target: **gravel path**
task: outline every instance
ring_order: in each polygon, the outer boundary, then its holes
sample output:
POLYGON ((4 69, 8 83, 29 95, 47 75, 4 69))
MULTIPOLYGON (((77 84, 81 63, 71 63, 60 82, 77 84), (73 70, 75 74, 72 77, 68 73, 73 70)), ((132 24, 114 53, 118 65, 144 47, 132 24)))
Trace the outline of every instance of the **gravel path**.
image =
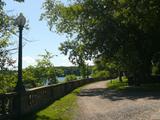
POLYGON ((105 88, 107 83, 106 81, 100 81, 102 82, 98 82, 91 84, 90 84, 84 87, 78 97, 78 104, 79 108, 76 115, 75 120, 160 120, 160 111, 159 113, 160 107, 160 94, 156 93, 150 93, 142 92, 136 91, 138 92, 123 93, 117 92, 113 90, 109 90, 105 88))

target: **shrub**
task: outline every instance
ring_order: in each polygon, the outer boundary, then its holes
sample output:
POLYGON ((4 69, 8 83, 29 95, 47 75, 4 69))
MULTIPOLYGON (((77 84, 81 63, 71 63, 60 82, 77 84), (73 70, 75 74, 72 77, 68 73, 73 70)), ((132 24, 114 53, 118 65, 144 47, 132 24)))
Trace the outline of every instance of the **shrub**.
POLYGON ((128 83, 128 79, 126 77, 122 77, 123 81, 124 82, 120 82, 118 78, 115 79, 108 82, 107 83, 107 88, 117 90, 122 90, 127 89, 128 83))
POLYGON ((6 71, 4 72, 0 71, 0 93, 12 92, 14 89, 16 85, 17 78, 17 74, 11 71, 6 71))
POLYGON ((65 82, 69 82, 72 81, 77 80, 77 76, 75 75, 69 75, 65 76, 65 82))
POLYGON ((110 75, 109 71, 97 71, 91 75, 93 76, 91 77, 96 78, 109 78, 110 76, 110 75))
POLYGON ((157 66, 153 66, 152 69, 152 75, 159 75, 160 74, 160 70, 159 69, 157 66))

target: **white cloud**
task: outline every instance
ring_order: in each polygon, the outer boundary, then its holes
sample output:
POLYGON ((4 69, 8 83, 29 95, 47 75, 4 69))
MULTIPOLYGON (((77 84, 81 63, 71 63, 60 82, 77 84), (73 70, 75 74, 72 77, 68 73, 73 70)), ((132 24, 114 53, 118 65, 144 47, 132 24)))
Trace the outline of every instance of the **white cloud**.
MULTIPOLYGON (((54 58, 53 59, 53 64, 56 66, 75 66, 75 65, 71 63, 68 59, 68 56, 60 55, 62 56, 58 56, 54 58)), ((86 60, 88 61, 85 61, 89 66, 94 65, 93 60, 89 61, 91 60, 86 60)))
POLYGON ((91 61, 89 60, 85 62, 90 66, 94 65, 94 63, 92 59, 91 61))
MULTIPOLYGON (((68 56, 61 55, 61 56, 54 57, 52 60, 52 62, 54 65, 55 66, 75 66, 68 60, 68 56)), ((30 56, 25 56, 21 59, 23 59, 23 68, 25 68, 29 66, 30 65, 36 65, 36 61, 35 58, 34 58, 30 56)), ((90 67, 90 65, 94 65, 93 61, 92 60, 90 61, 86 61, 86 62, 90 67)), ((16 63, 16 66, 18 66, 17 62, 16 63)), ((18 61, 16 57, 15 59, 17 60, 15 61, 18 61)))
POLYGON ((60 55, 62 56, 58 56, 54 58, 53 59, 53 64, 56 66, 75 66, 68 60, 68 56, 60 55))
POLYGON ((36 63, 35 59, 33 57, 29 56, 24 56, 23 59, 23 68, 24 68, 30 65, 35 65, 36 63))

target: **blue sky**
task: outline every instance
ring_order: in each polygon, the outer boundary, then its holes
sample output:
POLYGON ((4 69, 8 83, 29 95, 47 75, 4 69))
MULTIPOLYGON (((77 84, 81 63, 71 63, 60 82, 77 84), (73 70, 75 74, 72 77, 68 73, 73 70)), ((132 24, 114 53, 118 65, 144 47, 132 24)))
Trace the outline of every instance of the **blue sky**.
MULTIPOLYGON (((46 21, 39 21, 40 16, 43 11, 42 6, 42 2, 43 4, 44 0, 25 0, 25 2, 24 3, 20 3, 16 2, 13 0, 5 0, 6 4, 5 9, 8 13, 10 15, 17 15, 21 12, 23 13, 26 18, 29 22, 29 27, 30 29, 28 31, 24 30, 23 35, 26 39, 33 41, 34 42, 27 42, 23 49, 23 68, 29 65, 34 65, 36 60, 38 56, 38 54, 42 54, 44 51, 46 49, 56 55, 58 55, 58 56, 53 58, 53 62, 55 66, 70 66, 72 65, 69 61, 67 56, 62 55, 58 49, 59 46, 61 42, 65 41, 66 39, 64 35, 60 35, 56 33, 49 31, 49 27, 47 26, 46 21)), ((18 39, 17 37, 13 37, 13 40, 18 41, 18 39)), ((17 59, 17 55, 16 53, 13 57, 16 59, 17 59)), ((61 0, 66 3, 67 0, 61 0)))

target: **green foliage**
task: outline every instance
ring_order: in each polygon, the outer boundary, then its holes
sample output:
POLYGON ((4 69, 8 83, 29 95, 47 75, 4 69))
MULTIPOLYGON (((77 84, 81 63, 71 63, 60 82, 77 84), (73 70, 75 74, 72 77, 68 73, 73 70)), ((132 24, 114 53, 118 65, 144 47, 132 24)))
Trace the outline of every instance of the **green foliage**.
POLYGON ((30 88, 37 87, 43 85, 41 81, 40 83, 40 79, 38 75, 37 77, 38 73, 37 75, 38 69, 36 67, 32 66, 29 66, 23 70, 23 78, 24 84, 26 88, 30 88))
POLYGON ((49 52, 46 50, 45 49, 45 53, 41 55, 39 55, 40 57, 41 58, 37 60, 37 64, 36 66, 38 71, 38 75, 40 79, 39 80, 43 82, 46 80, 48 80, 49 84, 53 84, 57 83, 55 72, 54 66, 51 61, 51 60, 53 57, 53 55, 49 52))
MULTIPOLYGON (((23 69, 23 78, 24 84, 27 89, 30 88, 37 87, 41 86, 46 85, 47 81, 49 85, 50 84, 56 84, 58 82, 56 78, 54 65, 52 64, 51 59, 53 56, 50 52, 46 51, 45 52, 45 53, 41 55, 40 54, 40 59, 37 60, 37 64, 34 66, 28 66, 27 68, 23 69)), ((16 84, 17 80, 17 71, 13 71, 5 69, 9 66, 7 66, 7 62, 4 60, 3 59, 4 63, 0 69, 0 93, 9 92, 13 91, 14 88, 16 84)), ((8 60, 6 57, 4 58, 8 60)), ((0 59, 1 61, 2 59, 2 58, 0 59)), ((1 62, 0 66, 2 64, 1 62)), ((12 65, 11 63, 10 65, 12 65)))
POLYGON ((69 60, 74 64, 79 66, 80 71, 82 78, 85 78, 87 76, 86 73, 87 75, 86 70, 86 66, 85 62, 86 58, 85 51, 83 44, 80 43, 76 41, 68 41, 70 40, 66 41, 63 43, 61 43, 61 46, 59 48, 60 51, 65 55, 69 54, 69 60))
MULTIPOLYGON (((73 74, 77 76, 80 76, 80 72, 79 67, 75 66, 66 66, 68 67, 64 66, 59 66, 61 67, 55 67, 56 72, 58 68, 59 69, 63 71, 65 73, 59 76, 63 76, 64 78, 64 76, 73 74)), ((56 74, 57 76, 59 75, 57 74, 56 74)))
MULTIPOLYGON (((43 6, 45 11, 42 15, 42 19, 47 20, 51 30, 55 24, 58 33, 67 33, 71 40, 71 43, 77 43, 76 48, 83 46, 83 55, 85 59, 89 59, 101 56, 111 60, 115 61, 117 66, 121 69, 127 70, 129 74, 135 77, 140 76, 140 77, 136 79, 142 79, 147 80, 151 72, 151 62, 154 55, 160 52, 159 42, 160 36, 160 23, 159 19, 160 15, 160 10, 159 8, 160 4, 160 0, 96 0, 77 0, 71 1, 71 4, 65 6, 64 4, 55 0, 46 0, 43 6)), ((63 43, 68 46, 68 43, 63 43)), ((74 58, 76 58, 73 54, 74 58)))
POLYGON ((12 47, 10 45, 9 38, 8 40, 9 35, 6 35, 6 33, 2 31, 1 33, 1 29, 3 28, 0 28, 0 93, 10 92, 13 91, 14 86, 15 88, 15 83, 17 79, 17 74, 13 71, 8 70, 9 67, 12 68, 14 67, 14 64, 16 61, 12 59, 10 51, 8 48, 8 47, 12 47))
POLYGON ((159 92, 160 90, 160 85, 159 83, 149 84, 144 84, 140 86, 128 86, 128 79, 124 77, 123 78, 123 82, 120 82, 118 78, 110 81, 107 83, 107 88, 110 89, 111 89, 124 92, 135 92, 136 94, 137 90, 139 92, 159 92))
POLYGON ((9 16, 5 10, 4 11, 4 7, 6 4, 4 0, 0 0, 0 93, 9 92, 11 92, 13 89, 17 80, 17 76, 15 72, 16 71, 9 71, 8 68, 13 68, 16 61, 12 59, 11 54, 13 50, 16 50, 16 48, 13 48, 13 44, 10 39, 12 34, 15 34, 14 17, 15 16, 9 16))
POLYGON ((158 54, 154 54, 152 61, 152 75, 159 75, 160 73, 160 53, 156 53, 158 54))
POLYGON ((159 75, 160 74, 160 70, 159 69, 157 66, 153 66, 152 69, 152 75, 159 75))
POLYGON ((2 1, 0 1, 0 16, 1 14, 0 21, 0 39, 8 39, 11 34, 15 32, 15 28, 13 24, 14 20, 13 21, 13 16, 9 16, 5 13, 4 9, 5 3, 2 1))
POLYGON ((5 70, 7 71, 0 71, 0 93, 12 92, 14 89, 16 84, 17 78, 17 73, 15 71, 11 71, 5 70))
POLYGON ((12 59, 10 55, 10 51, 8 50, 7 49, 8 45, 9 47, 9 41, 6 39, 1 39, 0 37, 0 70, 5 70, 9 67, 13 67, 13 66, 15 62, 16 61, 12 59))
POLYGON ((112 89, 118 90, 122 90, 127 89, 125 88, 129 86, 128 85, 127 81, 129 81, 127 79, 123 77, 123 82, 120 82, 118 78, 110 81, 108 82, 107 83, 107 88, 112 89))
POLYGON ((53 57, 53 55, 49 52, 45 50, 45 53, 41 55, 39 55, 40 57, 41 58, 37 59, 37 64, 34 66, 30 66, 24 69, 23 72, 23 77, 24 83, 27 88, 31 88, 41 86, 46 85, 47 81, 49 85, 50 84, 56 84, 58 82, 56 78, 54 65, 52 64, 51 60, 53 57))
POLYGON ((72 81, 77 80, 77 76, 75 75, 69 75, 65 76, 65 81, 68 82, 72 81))
MULTIPOLYGON (((56 76, 60 77, 64 77, 64 76, 73 74, 77 76, 81 76, 82 75, 81 72, 82 72, 79 67, 80 66, 58 66, 60 67, 55 67, 56 75, 56 76)), ((92 70, 93 66, 90 66, 86 65, 85 68, 86 66, 85 70, 85 74, 89 76, 92 72, 92 70)))
POLYGON ((60 77, 64 76, 64 70, 61 68, 56 68, 55 66, 55 72, 56 76, 60 77))
POLYGON ((93 76, 91 77, 96 78, 110 78, 110 74, 109 71, 97 71, 91 75, 93 76))
MULTIPOLYGON (((13 43, 11 43, 10 37, 12 37, 10 36, 16 33, 16 28, 14 24, 15 20, 14 21, 14 16, 10 16, 6 14, 8 13, 4 10, 4 7, 6 4, 4 0, 0 0, 0 70, 6 69, 7 67, 12 66, 15 62, 16 61, 12 60, 10 52, 14 50, 16 50, 16 48, 11 48, 13 47, 13 43)), ((16 0, 14 1, 18 1, 20 2, 24 0, 16 0)))
POLYGON ((117 72, 118 74, 118 69, 119 69, 115 62, 111 61, 108 61, 107 59, 100 57, 102 58, 98 58, 94 61, 95 67, 94 65, 93 70, 92 77, 96 77, 94 78, 98 77, 102 78, 100 77, 109 78, 114 78, 118 76, 117 72))
POLYGON ((80 88, 78 88, 68 95, 64 97, 59 100, 58 100, 51 105, 45 109, 39 112, 34 116, 29 116, 24 119, 27 120, 47 120, 45 119, 50 120, 69 120, 73 119, 75 112, 78 106, 77 105, 76 99, 77 101, 77 95, 80 91, 80 88))

